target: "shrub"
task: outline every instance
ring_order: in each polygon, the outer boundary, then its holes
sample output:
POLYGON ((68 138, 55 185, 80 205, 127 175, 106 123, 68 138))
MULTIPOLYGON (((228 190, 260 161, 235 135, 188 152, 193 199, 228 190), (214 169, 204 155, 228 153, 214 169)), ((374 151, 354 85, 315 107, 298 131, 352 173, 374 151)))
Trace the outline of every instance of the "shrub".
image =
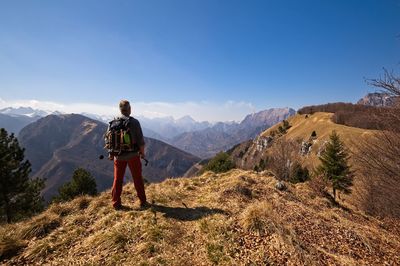
POLYGON ((288 121, 287 120, 283 120, 283 128, 285 129, 289 129, 291 127, 288 121))
MULTIPOLYGON (((286 134, 288 129, 292 128, 291 127, 291 126, 287 120, 283 120, 282 123, 283 124, 278 127, 278 132, 281 134, 286 134)), ((272 131, 271 133, 271 137, 273 137, 272 135, 272 131)))
POLYGON ((270 157, 268 159, 268 168, 274 173, 275 177, 279 180, 290 181, 291 169, 293 164, 299 160, 299 155, 300 145, 296 141, 290 140, 278 139, 270 149, 271 153, 270 157))
POLYGON ((258 165, 255 165, 253 169, 255 172, 259 172, 259 168, 258 165))
POLYGON ((290 178, 290 182, 294 183, 298 183, 307 181, 309 178, 309 170, 305 167, 303 168, 300 163, 297 162, 293 164, 291 171, 290 178))
POLYGON ((273 209, 270 203, 266 202, 258 202, 248 206, 244 211, 241 220, 241 224, 246 231, 250 232, 254 232, 262 235, 269 231, 270 231, 270 227, 274 221, 273 209))
POLYGON ((311 135, 312 138, 316 138, 317 136, 317 134, 315 130, 314 130, 311 135))
POLYGON ((92 196, 97 194, 97 187, 96 182, 93 176, 89 172, 82 168, 78 168, 74 173, 71 181, 65 183, 58 189, 59 195, 54 197, 53 201, 57 202, 64 201, 68 201, 73 199, 78 196, 83 195, 90 195, 92 196))
POLYGON ((215 157, 211 159, 203 169, 203 171, 212 171, 216 173, 221 173, 226 172, 236 167, 234 163, 231 159, 228 154, 224 152, 219 152, 215 157))
POLYGON ((266 169, 268 161, 267 159, 260 159, 259 165, 259 169, 260 171, 264 171, 266 169))

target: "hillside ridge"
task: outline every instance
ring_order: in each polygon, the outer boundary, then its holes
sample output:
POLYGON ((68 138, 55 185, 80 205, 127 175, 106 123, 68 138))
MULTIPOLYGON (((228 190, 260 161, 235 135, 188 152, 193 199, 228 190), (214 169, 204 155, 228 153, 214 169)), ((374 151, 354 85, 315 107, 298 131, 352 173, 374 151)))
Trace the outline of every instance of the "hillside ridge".
POLYGON ((186 265, 190 261, 192 265, 382 265, 396 265, 400 260, 399 223, 384 223, 355 210, 350 206, 337 206, 315 194, 307 183, 290 185, 286 191, 275 190, 276 179, 265 172, 258 173, 236 169, 223 174, 206 173, 199 177, 170 179, 161 183, 151 184, 146 187, 148 198, 154 203, 150 209, 140 210, 133 194, 134 188, 131 183, 124 187, 123 200, 126 209, 118 212, 111 209, 110 192, 105 192, 96 197, 83 196, 67 203, 52 205, 44 213, 25 221, 0 228, 0 249, 5 265, 27 264, 36 265, 94 264, 101 265, 186 265))
POLYGON ((251 141, 247 141, 242 143, 230 151, 231 156, 237 167, 244 169, 251 170, 263 159, 267 157, 271 147, 277 139, 281 139, 297 141, 311 144, 307 149, 306 154, 303 154, 303 163, 312 169, 319 163, 318 155, 321 150, 328 139, 330 134, 335 130, 343 141, 350 151, 355 151, 356 140, 367 138, 375 133, 375 130, 364 129, 337 124, 331 121, 333 113, 316 112, 318 113, 303 115, 297 114, 287 119, 290 126, 284 134, 279 134, 279 127, 282 126, 282 122, 278 123, 264 131, 251 141), (316 135, 311 141, 310 137, 314 130, 316 135))

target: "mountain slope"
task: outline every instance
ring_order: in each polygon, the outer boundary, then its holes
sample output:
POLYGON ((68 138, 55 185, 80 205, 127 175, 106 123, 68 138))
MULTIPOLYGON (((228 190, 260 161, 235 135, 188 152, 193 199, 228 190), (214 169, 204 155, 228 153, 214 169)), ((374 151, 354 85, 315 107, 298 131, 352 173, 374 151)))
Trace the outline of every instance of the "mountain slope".
POLYGON ((271 126, 295 114, 295 110, 288 108, 273 108, 249 115, 240 123, 224 123, 220 122, 213 126, 199 131, 184 133, 172 139, 170 143, 174 146, 203 158, 208 158, 213 156, 220 151, 224 151, 239 143, 253 138, 271 126))
POLYGON ((39 119, 41 117, 32 117, 21 115, 9 115, 0 113, 0 128, 4 128, 6 129, 8 133, 13 133, 17 136, 19 134, 20 130, 29 124, 39 119))
MULTIPOLYGON (((281 138, 295 140, 312 144, 309 152, 305 155, 304 164, 313 168, 319 163, 318 154, 324 146, 333 130, 337 132, 346 145, 350 150, 354 150, 355 144, 363 138, 366 138, 376 131, 346 126, 331 122, 332 113, 324 113, 321 112, 310 115, 297 115, 287 119, 291 126, 281 138), (314 130, 317 136, 310 142, 310 136, 314 130)), ((276 132, 281 123, 273 126, 262 133, 252 141, 245 142, 238 146, 232 151, 231 155, 234 160, 236 165, 244 169, 252 169, 259 163, 261 159, 265 159, 268 155, 269 149, 273 143, 279 136, 271 137, 272 132, 276 132)))
POLYGON ((85 265, 227 265, 398 265, 400 258, 400 229, 398 220, 379 221, 360 212, 353 210, 351 206, 335 207, 326 199, 316 195, 307 183, 291 185, 283 192, 275 189, 276 180, 270 176, 250 171, 234 170, 224 174, 206 173, 200 177, 171 179, 146 187, 148 198, 155 203, 149 210, 139 210, 132 194, 133 188, 131 184, 125 186, 122 200, 126 207, 124 211, 115 211, 111 208, 109 190, 97 197, 82 197, 68 203, 53 205, 42 214, 29 220, 0 228, 0 258, 5 265, 85 265))
MULTIPOLYGON (((20 134, 20 142, 26 150, 26 157, 32 164, 32 176, 38 176, 47 179, 46 186, 44 194, 47 199, 56 193, 59 186, 71 178, 73 171, 79 167, 83 167, 92 173, 96 179, 99 191, 102 191, 111 186, 113 179, 113 163, 107 160, 99 161, 99 155, 105 153, 103 136, 107 126, 101 122, 79 115, 74 114, 70 115, 51 115, 41 119, 23 129, 20 134)), ((168 177, 179 176, 183 175, 189 168, 200 159, 160 141, 148 138, 145 138, 147 156, 150 162, 148 166, 143 168, 143 174, 146 179, 151 182, 158 182, 168 177)))
POLYGON ((190 132, 195 131, 202 130, 211 126, 210 122, 196 122, 193 118, 189 116, 185 116, 178 119, 174 119, 173 117, 164 117, 148 118, 140 116, 139 119, 141 122, 142 127, 146 128, 158 134, 157 137, 163 141, 167 141, 185 132, 190 132))

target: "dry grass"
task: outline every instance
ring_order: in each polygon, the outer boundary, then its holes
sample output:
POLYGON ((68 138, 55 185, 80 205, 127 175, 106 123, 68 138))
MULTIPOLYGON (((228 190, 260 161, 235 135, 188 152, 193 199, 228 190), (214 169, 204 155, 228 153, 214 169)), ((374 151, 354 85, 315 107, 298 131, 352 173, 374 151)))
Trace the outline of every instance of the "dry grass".
POLYGON ((28 240, 36 238, 42 238, 46 236, 55 229, 60 226, 61 222, 61 221, 60 217, 54 214, 48 214, 50 215, 44 214, 46 215, 41 215, 32 219, 20 232, 21 237, 24 239, 28 239, 28 240))
POLYGON ((17 255, 26 247, 26 243, 20 239, 16 239, 10 236, 3 236, 0 241, 0 260, 7 259, 13 257, 17 255))
POLYGON ((244 211, 240 222, 243 227, 249 232, 255 232, 260 235, 264 235, 268 232, 272 232, 276 227, 276 219, 273 212, 273 208, 271 204, 267 202, 257 202, 248 206, 244 211))
POLYGON ((398 234, 385 229, 388 225, 355 210, 331 207, 306 184, 289 185, 288 191, 282 192, 274 188, 276 180, 265 173, 256 173, 251 171, 234 170, 223 174, 206 173, 192 179, 172 179, 159 184, 152 184, 147 187, 148 198, 155 203, 151 209, 139 210, 136 197, 132 195, 134 189, 131 183, 124 187, 123 200, 126 210, 114 211, 111 207, 110 192, 103 193, 96 197, 83 197, 67 203, 54 205, 42 214, 30 220, 0 227, 0 249, 1 263, 8 265, 201 265, 381 265, 396 265, 400 258, 400 242, 398 234))
MULTIPOLYGON (((293 140, 301 139, 302 140, 308 140, 312 132, 316 131, 317 135, 317 139, 312 148, 312 154, 307 158, 306 165, 314 168, 319 162, 317 155, 318 150, 325 141, 329 139, 329 136, 334 130, 339 133, 341 139, 350 150, 351 151, 356 151, 355 142, 357 140, 365 139, 377 132, 374 130, 362 129, 353 127, 349 127, 331 122, 332 113, 325 113, 319 112, 308 116, 308 118, 304 115, 296 115, 288 119, 291 127, 284 136, 286 139, 293 140)), ((277 125, 268 129, 261 134, 264 136, 269 136, 271 132, 277 130, 278 125, 277 125)))

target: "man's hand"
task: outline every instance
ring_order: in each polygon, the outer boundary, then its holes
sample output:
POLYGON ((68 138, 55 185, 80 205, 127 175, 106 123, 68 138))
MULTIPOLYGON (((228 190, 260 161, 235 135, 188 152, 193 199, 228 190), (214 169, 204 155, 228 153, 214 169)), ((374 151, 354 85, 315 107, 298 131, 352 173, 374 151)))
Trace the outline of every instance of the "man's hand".
POLYGON ((143 160, 146 156, 145 155, 145 146, 141 146, 140 149, 139 153, 141 158, 143 158, 143 160))

